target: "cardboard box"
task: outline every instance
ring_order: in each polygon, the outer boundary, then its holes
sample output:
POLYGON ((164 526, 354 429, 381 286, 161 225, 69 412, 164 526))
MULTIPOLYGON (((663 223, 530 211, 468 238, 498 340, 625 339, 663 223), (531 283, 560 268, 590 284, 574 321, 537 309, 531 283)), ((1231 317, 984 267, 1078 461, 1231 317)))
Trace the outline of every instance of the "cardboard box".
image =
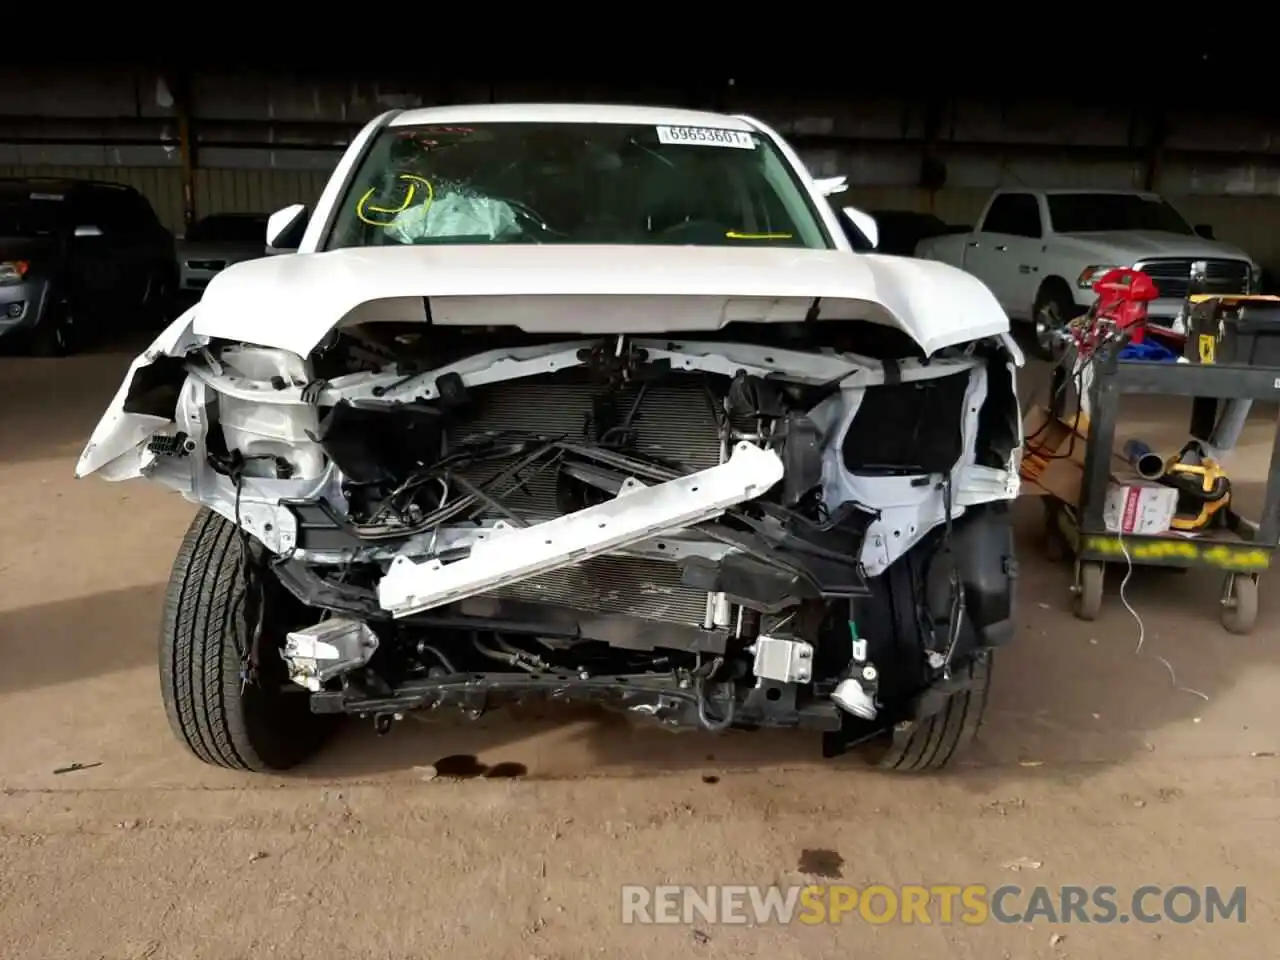
MULTIPOLYGON (((1089 418, 1082 412, 1070 421, 1053 417, 1045 407, 1034 407, 1025 415, 1023 425, 1024 445, 1020 473, 1023 494, 1035 496, 1050 495, 1072 505, 1079 504, 1088 442, 1089 418)), ((1122 454, 1113 450, 1109 474, 1114 477, 1132 472, 1122 454)))
POLYGON ((1127 534, 1160 534, 1169 530, 1177 507, 1178 493, 1176 489, 1146 480, 1135 479, 1122 482, 1113 482, 1109 485, 1104 504, 1103 518, 1105 527, 1109 532, 1127 534))

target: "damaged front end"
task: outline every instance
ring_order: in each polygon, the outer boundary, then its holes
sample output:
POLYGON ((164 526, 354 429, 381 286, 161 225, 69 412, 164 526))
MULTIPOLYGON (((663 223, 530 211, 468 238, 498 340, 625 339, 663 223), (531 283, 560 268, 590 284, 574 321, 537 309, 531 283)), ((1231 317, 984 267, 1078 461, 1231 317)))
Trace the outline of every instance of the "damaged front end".
POLYGON ((253 654, 283 658, 292 683, 308 691, 313 712, 372 715, 382 729, 407 710, 456 706, 474 715, 501 703, 533 697, 594 701, 683 727, 803 726, 830 732, 842 743, 925 716, 970 676, 970 665, 1011 634, 1012 550, 1003 505, 1016 495, 1019 418, 1013 387, 1016 359, 998 337, 924 357, 891 350, 878 359, 833 344, 833 324, 823 345, 728 332, 708 342, 617 335, 566 341, 507 330, 362 325, 337 331, 309 355, 196 335, 190 313, 172 326, 133 367, 82 455, 77 474, 151 478, 227 519, 254 542, 261 568, 314 614, 314 625, 292 628, 253 654))

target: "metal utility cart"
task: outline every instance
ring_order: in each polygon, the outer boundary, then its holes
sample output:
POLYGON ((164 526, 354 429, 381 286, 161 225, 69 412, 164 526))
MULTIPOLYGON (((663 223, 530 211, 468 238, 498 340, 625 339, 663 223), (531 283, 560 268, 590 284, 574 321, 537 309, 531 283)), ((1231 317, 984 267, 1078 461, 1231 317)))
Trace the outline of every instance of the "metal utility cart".
MULTIPOLYGON (((1280 539, 1280 418, 1271 455, 1262 518, 1255 524, 1228 507, 1224 528, 1206 531, 1191 538, 1172 531, 1156 535, 1116 534, 1107 531, 1103 521, 1104 503, 1110 479, 1119 401, 1123 394, 1145 394, 1194 397, 1191 436, 1207 439, 1212 431, 1219 399, 1275 400, 1280 397, 1280 368, 1239 365, 1181 363, 1119 360, 1119 344, 1110 344, 1094 357, 1087 442, 1080 502, 1076 507, 1046 497, 1047 543, 1052 554, 1071 548, 1075 554, 1074 613, 1083 620, 1093 620, 1100 611, 1106 564, 1129 561, 1136 565, 1213 569, 1224 574, 1221 621, 1231 633, 1248 633, 1256 624, 1258 577, 1270 565, 1280 539)), ((1053 386, 1054 415, 1062 417, 1064 371, 1057 369, 1053 386)))

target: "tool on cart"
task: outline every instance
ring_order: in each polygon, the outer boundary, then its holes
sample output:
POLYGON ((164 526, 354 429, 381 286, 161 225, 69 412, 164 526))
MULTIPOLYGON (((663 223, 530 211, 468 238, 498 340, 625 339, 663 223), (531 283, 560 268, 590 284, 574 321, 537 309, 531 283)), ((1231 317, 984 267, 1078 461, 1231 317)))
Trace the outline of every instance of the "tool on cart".
POLYGON ((1268 295, 1228 295, 1194 294, 1189 297, 1185 310, 1185 324, 1187 331, 1184 356, 1192 363, 1209 364, 1242 364, 1256 366, 1280 366, 1280 297, 1268 295))
POLYGON ((1227 515, 1224 511, 1231 501, 1231 482, 1219 463, 1197 439, 1186 444, 1178 454, 1168 460, 1159 482, 1178 490, 1178 503, 1171 525, 1173 529, 1184 531, 1200 531, 1224 526, 1227 515))
POLYGON ((1148 480, 1156 480, 1162 477, 1166 472, 1165 461, 1144 442, 1136 439, 1131 439, 1124 444, 1123 451, 1124 457, 1134 469, 1139 476, 1148 480))
POLYGON ((1177 501, 1170 527, 1182 531, 1199 531, 1223 526, 1227 515, 1221 511, 1231 503, 1231 481, 1208 447, 1201 440, 1191 439, 1176 456, 1164 459, 1141 440, 1131 439, 1123 446, 1124 457, 1139 477, 1174 489, 1177 493, 1177 501))
POLYGON ((1097 298, 1085 314, 1047 335, 1040 345, 1057 362, 1052 376, 1050 408, 1055 417, 1063 418, 1065 389, 1068 382, 1074 382, 1078 413, 1088 414, 1093 357, 1106 346, 1129 347, 1143 342, 1149 302, 1157 298, 1159 289, 1145 273, 1131 268, 1113 268, 1091 284, 1097 298))
POLYGON ((1158 288, 1144 272, 1130 268, 1116 268, 1108 271, 1091 285, 1098 298, 1085 314, 1074 320, 1059 332, 1058 336, 1065 341, 1056 352, 1061 352, 1061 346, 1073 348, 1080 361, 1088 360, 1103 344, 1118 342, 1142 343, 1144 338, 1149 302, 1158 297, 1158 288))
MULTIPOLYGON (((1280 297, 1265 295, 1207 294, 1192 290, 1179 316, 1179 324, 1187 332, 1178 352, 1184 361, 1202 366, 1280 367, 1280 297)), ((1233 448, 1239 438, 1253 403, 1253 398, 1234 398, 1221 402, 1218 398, 1198 397, 1193 401, 1192 436, 1208 441, 1212 451, 1220 452, 1233 448)))

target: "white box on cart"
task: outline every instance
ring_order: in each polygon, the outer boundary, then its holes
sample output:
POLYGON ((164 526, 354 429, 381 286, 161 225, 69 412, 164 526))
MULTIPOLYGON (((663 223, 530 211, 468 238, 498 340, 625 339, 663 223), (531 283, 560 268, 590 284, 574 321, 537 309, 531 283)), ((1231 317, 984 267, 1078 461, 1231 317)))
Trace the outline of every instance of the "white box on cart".
POLYGON ((1176 510, 1178 493, 1176 489, 1158 483, 1142 480, 1134 480, 1127 482, 1113 482, 1109 484, 1104 504, 1103 521, 1108 532, 1126 534, 1157 534, 1165 532, 1170 528, 1176 510))

